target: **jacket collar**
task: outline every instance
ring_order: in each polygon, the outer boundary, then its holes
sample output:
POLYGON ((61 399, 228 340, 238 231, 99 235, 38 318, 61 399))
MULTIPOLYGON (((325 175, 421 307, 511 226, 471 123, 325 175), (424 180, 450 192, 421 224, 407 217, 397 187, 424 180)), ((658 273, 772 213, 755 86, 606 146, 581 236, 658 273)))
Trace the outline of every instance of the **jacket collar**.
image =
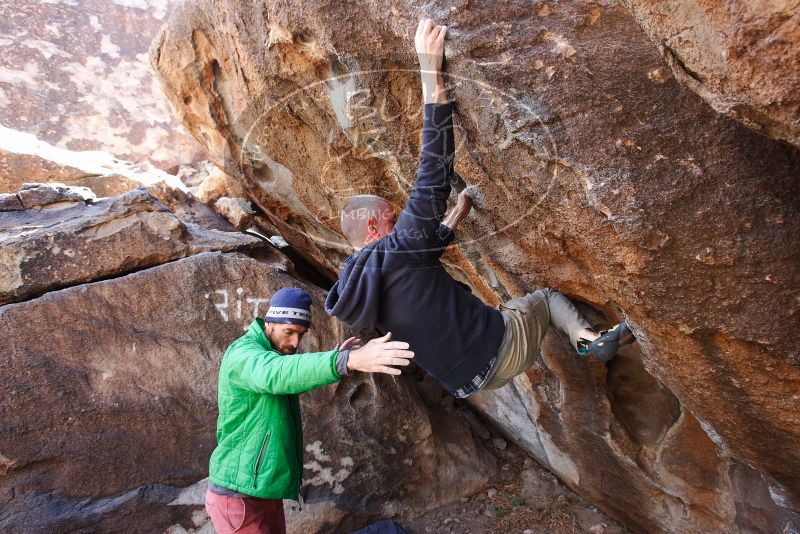
POLYGON ((270 350, 274 350, 265 332, 265 321, 261 318, 256 318, 251 324, 246 335, 255 339, 261 345, 270 350))

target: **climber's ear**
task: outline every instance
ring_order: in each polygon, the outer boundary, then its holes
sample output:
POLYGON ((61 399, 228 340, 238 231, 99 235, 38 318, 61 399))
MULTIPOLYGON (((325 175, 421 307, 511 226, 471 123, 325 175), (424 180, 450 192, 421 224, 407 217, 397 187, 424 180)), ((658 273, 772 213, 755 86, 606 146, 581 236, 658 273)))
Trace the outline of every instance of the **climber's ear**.
POLYGON ((379 233, 378 224, 378 220, 374 215, 370 215, 367 219, 366 224, 365 240, 364 243, 365 245, 381 237, 379 233))

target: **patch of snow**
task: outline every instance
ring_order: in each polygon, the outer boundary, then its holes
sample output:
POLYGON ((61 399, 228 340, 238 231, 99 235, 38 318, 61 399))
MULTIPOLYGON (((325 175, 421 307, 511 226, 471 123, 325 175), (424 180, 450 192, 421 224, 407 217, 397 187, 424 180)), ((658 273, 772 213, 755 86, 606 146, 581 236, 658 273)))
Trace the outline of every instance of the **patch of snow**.
POLYGON ((107 34, 103 34, 101 40, 101 47, 100 49, 102 54, 105 54, 113 58, 120 58, 120 47, 116 45, 111 41, 111 37, 107 34))
POLYGON ((160 170, 149 164, 140 164, 136 165, 117 159, 109 153, 98 151, 73 151, 63 148, 54 146, 38 139, 34 135, 8 128, 0 124, 0 149, 14 153, 34 155, 58 164, 76 168, 88 173, 98 175, 119 174, 145 185, 150 185, 161 182, 166 182, 171 187, 186 191, 186 186, 175 176, 160 170))

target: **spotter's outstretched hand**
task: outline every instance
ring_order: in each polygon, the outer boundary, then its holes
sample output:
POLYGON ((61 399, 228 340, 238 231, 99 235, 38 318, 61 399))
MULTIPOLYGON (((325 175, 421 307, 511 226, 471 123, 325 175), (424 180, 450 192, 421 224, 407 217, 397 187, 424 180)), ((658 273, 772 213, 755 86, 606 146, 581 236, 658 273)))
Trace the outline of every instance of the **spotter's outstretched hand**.
POLYGON ((401 374, 401 370, 392 366, 408 366, 415 353, 409 350, 409 343, 391 340, 391 331, 382 337, 371 340, 364 346, 350 352, 347 365, 348 370, 397 375, 401 374))

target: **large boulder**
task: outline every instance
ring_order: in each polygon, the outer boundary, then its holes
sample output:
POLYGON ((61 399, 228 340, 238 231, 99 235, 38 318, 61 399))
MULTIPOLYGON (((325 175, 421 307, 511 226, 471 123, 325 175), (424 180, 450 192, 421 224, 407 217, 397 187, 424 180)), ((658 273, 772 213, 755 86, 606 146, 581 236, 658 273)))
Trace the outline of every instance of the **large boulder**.
MULTIPOLYGON (((179 206, 193 206, 188 198, 173 202, 172 211, 146 189, 136 189, 121 196, 103 199, 88 205, 79 195, 81 190, 60 186, 31 184, 16 195, 25 209, 0 213, 0 304, 27 299, 50 290, 123 274, 206 251, 231 251, 257 247, 261 243, 255 238, 240 234, 217 216, 218 223, 227 225, 230 231, 210 228, 211 224, 199 225, 187 218, 181 219, 179 206)), ((159 194, 167 201, 179 193, 163 187, 159 194)))
POLYGON ((22 154, 5 150, 0 147, 0 190, 7 192, 17 191, 23 183, 42 183, 55 182, 83 186, 79 181, 92 177, 93 173, 84 170, 70 165, 60 164, 33 154, 22 154))
MULTIPOLYGON (((72 0, 64 2, 41 2, 37 0, 24 0, 0 6, 0 49, 0 123, 5 127, 0 147, 17 135, 31 134, 43 142, 78 151, 99 150, 136 163, 149 162, 165 170, 177 169, 179 164, 200 159, 204 154, 203 148, 174 121, 147 62, 147 47, 176 1, 172 0, 132 2, 95 0, 72 0)), ((25 181, 42 181, 30 176, 25 181)))
POLYGON ((694 0, 624 0, 623 2, 657 45, 678 81, 698 94, 717 111, 736 119, 764 135, 800 146, 800 50, 800 4, 795 0, 741 0, 723 3, 694 0))
MULTIPOLYGON (((327 317, 322 306, 324 292, 289 276, 290 263, 275 251, 258 260, 239 253, 208 252, 107 280, 55 291, 29 301, 0 307, 3 371, 0 392, 0 528, 3 532, 130 531, 157 532, 172 525, 175 531, 198 528, 209 521, 202 508, 202 490, 215 440, 217 371, 223 352, 267 307, 271 293, 283 286, 303 286, 314 295, 312 326, 300 349, 308 351, 331 349, 348 334, 338 322, 327 317)), ((310 506, 293 521, 295 532, 355 528, 374 518, 405 512, 421 512, 479 490, 496 469, 495 462, 462 420, 429 413, 407 374, 398 378, 360 374, 301 397, 306 433, 305 493, 310 506)))
POLYGON ((552 286, 604 313, 609 322, 627 318, 639 338, 636 373, 643 385, 654 388, 653 405, 630 402, 621 411, 603 398, 615 367, 546 358, 548 400, 540 402, 531 387, 504 390, 479 405, 532 453, 546 458, 533 433, 564 434, 553 441, 558 460, 543 461, 612 516, 645 531, 696 523, 713 530, 766 531, 781 523, 790 529, 800 505, 800 356, 791 341, 797 329, 800 234, 800 153, 793 147, 768 139, 719 114, 676 81, 662 55, 626 8, 612 0, 493 6, 442 1, 427 4, 375 2, 355 7, 350 3, 269 1, 258 6, 237 0, 194 0, 176 11, 151 48, 151 61, 180 119, 304 258, 330 273, 350 251, 338 230, 338 210, 353 193, 379 193, 400 209, 414 180, 421 123, 420 90, 411 36, 420 17, 429 15, 448 25, 446 72, 458 110, 456 172, 479 192, 478 206, 446 260, 453 273, 491 304, 540 286, 552 286), (614 427, 615 438, 572 440, 581 417, 598 419, 589 428, 614 427), (645 439, 626 420, 645 420, 653 412, 659 417, 645 439), (543 420, 534 414, 556 408, 573 415, 543 420), (748 512, 743 500, 752 487, 760 502, 748 512), (573 388, 577 379, 595 381, 591 387, 573 388), (631 482, 627 492, 614 479, 631 482))

